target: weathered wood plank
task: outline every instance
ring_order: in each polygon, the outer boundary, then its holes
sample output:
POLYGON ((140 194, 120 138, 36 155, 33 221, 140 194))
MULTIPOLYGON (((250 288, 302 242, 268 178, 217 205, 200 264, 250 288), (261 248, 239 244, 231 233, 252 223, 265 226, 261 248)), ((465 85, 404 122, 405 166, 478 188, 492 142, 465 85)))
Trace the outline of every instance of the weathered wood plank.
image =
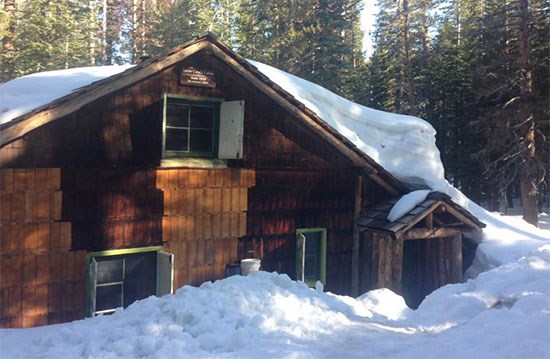
POLYGON ((407 231, 403 236, 404 240, 427 239, 440 238, 454 236, 458 233, 460 233, 460 231, 456 229, 452 228, 435 228, 431 230, 422 228, 415 228, 407 231))
POLYGON ((361 213, 362 203, 362 190, 363 176, 357 176, 356 181, 354 199, 353 229, 352 240, 351 269, 351 295, 355 297, 359 295, 359 260, 360 238, 359 228, 358 221, 361 213))
POLYGON ((452 243, 451 247, 452 279, 453 282, 462 282, 463 278, 462 257, 462 235, 459 233, 451 239, 452 243))

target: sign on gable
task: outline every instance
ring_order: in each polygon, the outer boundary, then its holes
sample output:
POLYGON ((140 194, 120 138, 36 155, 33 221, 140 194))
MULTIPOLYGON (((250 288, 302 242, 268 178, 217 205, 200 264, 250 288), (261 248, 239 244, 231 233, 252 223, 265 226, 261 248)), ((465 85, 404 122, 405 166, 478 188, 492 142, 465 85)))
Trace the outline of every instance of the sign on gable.
POLYGON ((180 74, 180 84, 184 86, 192 86, 199 87, 216 88, 216 83, 214 77, 214 73, 209 70, 205 70, 197 69, 191 66, 183 69, 180 74))

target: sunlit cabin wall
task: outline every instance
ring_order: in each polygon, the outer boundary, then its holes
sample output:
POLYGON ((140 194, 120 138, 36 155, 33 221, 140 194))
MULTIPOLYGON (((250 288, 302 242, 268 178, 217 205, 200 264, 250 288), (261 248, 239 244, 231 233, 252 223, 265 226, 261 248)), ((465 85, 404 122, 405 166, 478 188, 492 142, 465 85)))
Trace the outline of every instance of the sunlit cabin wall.
POLYGON ((85 301, 85 281, 84 274, 86 251, 73 249, 71 243, 71 223, 63 220, 62 209, 61 170, 57 168, 40 168, 36 169, 0 169, 0 220, 0 326, 5 328, 16 327, 28 327, 70 321, 84 317, 85 301))

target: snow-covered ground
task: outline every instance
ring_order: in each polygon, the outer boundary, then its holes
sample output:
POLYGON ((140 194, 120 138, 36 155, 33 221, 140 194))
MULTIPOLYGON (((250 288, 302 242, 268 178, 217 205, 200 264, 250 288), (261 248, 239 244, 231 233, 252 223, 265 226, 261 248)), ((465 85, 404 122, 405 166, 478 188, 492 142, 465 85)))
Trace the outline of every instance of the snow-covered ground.
MULTIPOLYGON (((256 272, 246 277, 235 276, 214 282, 207 282, 199 287, 183 286, 174 295, 147 298, 109 316, 91 318, 70 323, 26 329, 0 329, 0 358, 7 358, 256 358, 546 358, 550 358, 550 239, 550 231, 530 228, 533 238, 543 236, 548 239, 539 243, 540 247, 522 257, 483 273, 463 283, 445 286, 428 296, 416 311, 409 309, 401 297, 386 289, 371 291, 355 299, 308 288, 305 284, 291 280, 284 274, 256 272)), ((542 221, 547 224, 549 216, 543 216, 542 221)))
MULTIPOLYGON (((515 216, 504 216, 487 212, 445 181, 443 168, 435 142, 435 131, 428 123, 418 118, 374 110, 350 102, 316 85, 265 65, 253 62, 258 69, 312 110, 395 176, 415 189, 434 190, 446 193, 487 225, 466 282, 443 287, 428 296, 416 311, 407 308, 402 298, 385 289, 369 292, 356 299, 313 290, 280 274, 259 272, 247 277, 236 276, 197 287, 184 286, 174 295, 147 298, 109 316, 92 318, 65 324, 28 329, 0 329, 0 358, 133 358, 140 357, 163 358, 185 357, 292 358, 355 358, 376 357, 435 358, 550 358, 550 229, 536 229, 515 216)), ((44 104, 79 87, 125 68, 85 68, 25 77, 0 85, 0 123, 5 123, 28 110, 44 104)), ((549 216, 543 215, 540 223, 548 226, 549 216)), ((400 204, 410 204, 408 198, 400 204)))

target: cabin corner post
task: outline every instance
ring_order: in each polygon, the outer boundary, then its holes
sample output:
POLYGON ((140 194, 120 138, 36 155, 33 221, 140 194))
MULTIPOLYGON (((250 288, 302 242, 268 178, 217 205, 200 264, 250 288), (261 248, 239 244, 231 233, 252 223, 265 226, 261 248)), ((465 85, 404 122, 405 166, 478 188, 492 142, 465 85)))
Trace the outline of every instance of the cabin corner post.
POLYGON ((362 204, 362 188, 363 176, 360 175, 356 177, 355 187, 354 202, 353 229, 352 238, 351 274, 351 295, 356 298, 359 294, 359 260, 360 240, 360 236, 358 222, 360 217, 362 204))

